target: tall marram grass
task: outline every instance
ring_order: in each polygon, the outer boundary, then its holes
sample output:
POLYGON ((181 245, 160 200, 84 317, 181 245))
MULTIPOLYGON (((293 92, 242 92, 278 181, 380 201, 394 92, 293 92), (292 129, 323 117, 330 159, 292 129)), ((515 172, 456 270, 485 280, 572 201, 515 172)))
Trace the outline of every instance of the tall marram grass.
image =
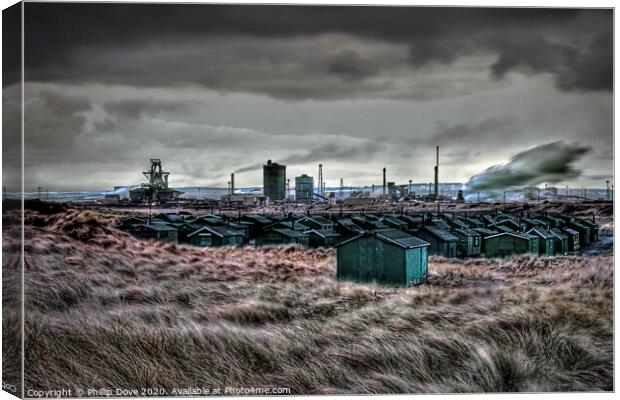
MULTIPOLYGON (((335 278, 335 253, 330 250, 304 250, 296 247, 259 249, 204 249, 136 240, 112 228, 114 216, 69 209, 49 214, 28 212, 26 230, 26 314, 25 319, 26 389, 94 388, 288 387, 292 394, 449 392, 588 391, 613 390, 612 329, 613 264, 611 257, 566 257, 543 259, 525 256, 499 261, 481 259, 465 261, 431 258, 429 283, 408 289, 338 282, 335 278)), ((4 235, 4 250, 16 245, 10 235, 4 235)), ((16 324, 3 324, 8 331, 16 324)))

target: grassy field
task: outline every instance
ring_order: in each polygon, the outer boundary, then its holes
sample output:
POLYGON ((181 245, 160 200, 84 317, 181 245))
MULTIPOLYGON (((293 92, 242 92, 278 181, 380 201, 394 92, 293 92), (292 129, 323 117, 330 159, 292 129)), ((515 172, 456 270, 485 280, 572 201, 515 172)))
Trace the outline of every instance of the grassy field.
MULTIPOLYGON (((264 249, 204 249, 141 241, 111 228, 115 217, 91 211, 57 209, 46 213, 26 212, 26 248, 25 389, 96 388, 165 388, 210 387, 287 387, 292 394, 359 393, 567 391, 613 390, 613 259, 609 256, 538 259, 527 255, 505 260, 429 260, 429 283, 408 290, 335 281, 335 251, 292 248, 264 249)), ((4 290, 17 290, 18 258, 10 256, 20 245, 10 232, 19 232, 15 217, 4 216, 4 290)), ((18 317, 8 314, 4 316, 5 362, 9 362, 17 344, 8 342, 18 317)), ((10 370, 5 369, 5 379, 11 379, 10 370)))

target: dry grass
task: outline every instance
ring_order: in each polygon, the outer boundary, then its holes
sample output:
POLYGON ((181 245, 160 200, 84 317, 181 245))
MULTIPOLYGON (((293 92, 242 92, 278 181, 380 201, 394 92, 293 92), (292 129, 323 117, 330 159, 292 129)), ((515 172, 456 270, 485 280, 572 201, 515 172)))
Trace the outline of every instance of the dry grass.
MULTIPOLYGON (((518 257, 501 261, 482 260, 454 261, 431 258, 429 283, 408 290, 335 281, 335 252, 294 248, 262 249, 204 249, 136 240, 111 228, 113 217, 90 211, 63 210, 48 214, 28 212, 26 231, 26 327, 26 389, 49 389, 84 387, 135 388, 162 387, 167 389, 194 386, 217 387, 290 387, 292 394, 349 393, 567 391, 613 390, 612 317, 613 262, 611 257, 538 259, 534 257, 518 257)), ((17 257, 3 257, 4 287, 16 291, 17 257)), ((7 226, 3 243, 5 254, 15 253, 19 243, 9 234, 19 227, 7 226)), ((10 331, 5 331, 5 348, 11 354, 10 331)), ((16 317, 7 312, 5 322, 16 317)), ((15 325, 4 323, 5 330, 15 325)))

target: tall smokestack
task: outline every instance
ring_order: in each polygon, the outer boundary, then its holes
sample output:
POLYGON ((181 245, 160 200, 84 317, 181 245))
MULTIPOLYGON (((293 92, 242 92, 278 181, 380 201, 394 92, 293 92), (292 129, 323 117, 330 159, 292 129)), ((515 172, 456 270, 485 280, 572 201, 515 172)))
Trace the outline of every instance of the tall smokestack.
POLYGON ((318 178, 319 188, 319 195, 324 195, 324 192, 323 187, 324 187, 323 183, 322 164, 319 164, 319 174, 318 178))
POLYGON ((610 192, 610 181, 608 180, 606 180, 606 199, 609 200, 611 199, 610 192))
POLYGON ((384 166, 383 171, 383 195, 386 195, 386 169, 384 166))
POLYGON ((435 198, 438 198, 438 179, 439 159, 439 146, 437 146, 436 149, 436 164, 434 172, 435 173, 434 178, 434 194, 435 198))
POLYGON ((235 173, 231 173, 231 179, 230 177, 231 185, 231 193, 229 194, 234 194, 235 189, 234 174, 235 173))

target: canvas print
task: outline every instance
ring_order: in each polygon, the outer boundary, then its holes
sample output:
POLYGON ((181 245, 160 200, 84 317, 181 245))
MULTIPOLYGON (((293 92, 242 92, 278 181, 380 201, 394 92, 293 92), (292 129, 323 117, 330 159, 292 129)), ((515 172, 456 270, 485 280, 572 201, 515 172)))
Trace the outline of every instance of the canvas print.
POLYGON ((96 2, 66 3, 28 1, 3 10, 2 389, 18 397, 228 396, 429 393, 613 392, 613 195, 613 8, 551 8, 208 4, 96 2))

